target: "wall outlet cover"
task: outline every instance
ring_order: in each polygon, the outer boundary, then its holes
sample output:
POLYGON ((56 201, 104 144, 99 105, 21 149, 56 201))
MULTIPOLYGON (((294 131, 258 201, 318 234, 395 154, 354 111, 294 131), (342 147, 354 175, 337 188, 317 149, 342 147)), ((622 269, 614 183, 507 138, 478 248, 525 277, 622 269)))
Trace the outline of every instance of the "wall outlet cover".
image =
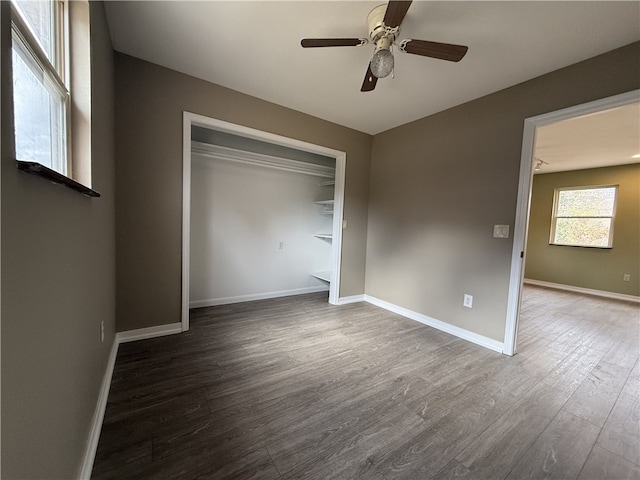
POLYGON ((473 296, 468 294, 464 294, 463 305, 463 306, 468 308, 472 308, 473 300, 473 296))

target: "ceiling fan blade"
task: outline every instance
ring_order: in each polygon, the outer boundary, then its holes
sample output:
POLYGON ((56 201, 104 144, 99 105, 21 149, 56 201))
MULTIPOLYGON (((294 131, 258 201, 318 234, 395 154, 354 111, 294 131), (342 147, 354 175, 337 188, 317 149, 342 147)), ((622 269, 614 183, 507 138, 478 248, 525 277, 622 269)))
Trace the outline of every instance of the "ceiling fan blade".
POLYGON ((371 66, 370 63, 364 80, 361 88, 361 92, 366 92, 374 90, 376 86, 377 81, 377 77, 374 76, 371 70, 371 66))
POLYGON ((400 45, 400 49, 407 53, 440 59, 454 62, 458 62, 464 57, 468 50, 468 46, 465 46, 420 40, 409 39, 401 41, 400 45))
POLYGON ((385 26, 392 28, 398 27, 402 22, 413 0, 404 1, 406 0, 390 0, 387 7, 383 22, 384 22, 385 26))
POLYGON ((368 43, 368 40, 363 38, 306 38, 301 40, 301 45, 303 48, 326 47, 349 46, 360 46, 368 43))

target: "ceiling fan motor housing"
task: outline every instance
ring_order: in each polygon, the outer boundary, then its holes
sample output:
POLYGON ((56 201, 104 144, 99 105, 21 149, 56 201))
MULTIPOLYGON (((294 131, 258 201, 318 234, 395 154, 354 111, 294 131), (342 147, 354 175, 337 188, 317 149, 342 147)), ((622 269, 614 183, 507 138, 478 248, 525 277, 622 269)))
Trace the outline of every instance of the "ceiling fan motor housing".
POLYGON ((378 40, 384 37, 390 38, 388 44, 389 46, 395 39, 399 29, 394 29, 393 33, 391 33, 384 23, 384 19, 387 8, 387 4, 382 4, 371 10, 372 11, 368 14, 367 21, 369 36, 372 43, 377 44, 378 40))

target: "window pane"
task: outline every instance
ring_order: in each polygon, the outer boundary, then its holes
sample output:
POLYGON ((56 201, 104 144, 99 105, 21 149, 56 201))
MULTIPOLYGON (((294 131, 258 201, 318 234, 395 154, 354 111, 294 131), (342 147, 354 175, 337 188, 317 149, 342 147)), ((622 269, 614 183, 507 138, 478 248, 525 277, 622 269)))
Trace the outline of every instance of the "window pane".
POLYGON ((38 162, 61 173, 66 174, 66 162, 65 99, 47 80, 43 72, 33 65, 28 55, 20 48, 20 44, 14 40, 13 55, 14 120, 15 128, 16 158, 21 160, 38 162))
POLYGON ((609 238, 611 223, 611 218, 558 218, 556 224, 555 236, 554 243, 568 245, 605 247, 609 246, 609 238))
POLYGON ((599 188, 576 190, 560 190, 558 198, 557 216, 561 217, 582 216, 612 216, 614 206, 616 189, 613 187, 599 188))
POLYGON ((53 9, 53 3, 50 1, 35 1, 13 0, 25 18, 30 27, 43 48, 52 65, 56 65, 55 53, 55 45, 53 23, 54 18, 53 9))

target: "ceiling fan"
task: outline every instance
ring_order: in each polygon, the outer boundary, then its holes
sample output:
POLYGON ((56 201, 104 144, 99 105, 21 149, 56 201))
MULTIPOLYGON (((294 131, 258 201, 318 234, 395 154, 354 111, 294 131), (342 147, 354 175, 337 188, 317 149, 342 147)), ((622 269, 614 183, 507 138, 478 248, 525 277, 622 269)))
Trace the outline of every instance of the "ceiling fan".
POLYGON ((383 4, 376 7, 368 14, 367 20, 369 39, 365 38, 306 38, 301 40, 301 46, 305 48, 345 46, 361 46, 372 42, 376 47, 370 63, 360 91, 365 92, 374 90, 378 78, 383 78, 387 76, 393 71, 394 63, 394 58, 391 50, 393 45, 397 45, 401 51, 412 54, 435 58, 455 62, 460 61, 466 54, 468 47, 464 46, 430 41, 409 39, 402 40, 399 44, 395 43, 402 22, 412 2, 411 0, 390 0, 387 4, 383 4))

